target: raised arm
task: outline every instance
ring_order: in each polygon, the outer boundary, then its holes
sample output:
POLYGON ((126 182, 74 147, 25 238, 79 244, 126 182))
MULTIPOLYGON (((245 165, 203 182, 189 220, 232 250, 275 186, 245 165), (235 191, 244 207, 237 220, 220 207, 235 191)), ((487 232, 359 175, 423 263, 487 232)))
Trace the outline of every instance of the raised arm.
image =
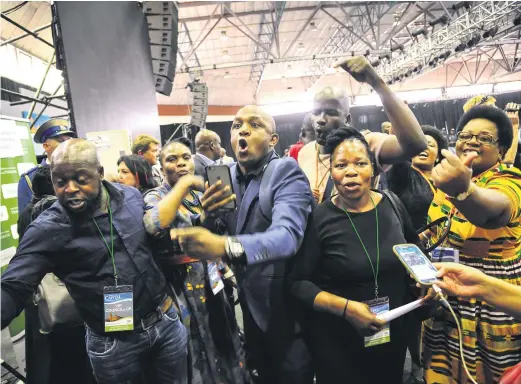
POLYGON ((384 109, 392 125, 395 136, 379 133, 369 133, 366 138, 371 146, 372 141, 382 141, 381 145, 377 145, 378 162, 381 164, 392 164, 408 160, 427 148, 427 144, 426 139, 416 118, 408 106, 401 100, 396 95, 387 85, 371 66, 366 58, 358 56, 347 59, 336 63, 334 67, 341 67, 358 81, 367 83, 374 89, 381 99, 384 109), (383 134, 385 139, 381 138, 383 134))

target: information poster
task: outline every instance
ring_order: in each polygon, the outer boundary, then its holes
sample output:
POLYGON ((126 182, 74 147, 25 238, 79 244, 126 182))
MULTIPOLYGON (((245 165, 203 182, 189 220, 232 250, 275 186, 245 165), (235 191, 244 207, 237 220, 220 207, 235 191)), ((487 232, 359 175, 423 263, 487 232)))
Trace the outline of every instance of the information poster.
MULTIPOLYGON (((9 262, 14 255, 18 244, 17 222, 18 218, 17 197, 17 188, 20 175, 36 165, 36 158, 29 129, 30 123, 26 120, 0 116, 0 208, 1 230, 0 250, 1 260, 1 272, 5 270, 9 262)), ((23 313, 11 323, 9 328, 13 341, 24 335, 25 326, 23 313)))

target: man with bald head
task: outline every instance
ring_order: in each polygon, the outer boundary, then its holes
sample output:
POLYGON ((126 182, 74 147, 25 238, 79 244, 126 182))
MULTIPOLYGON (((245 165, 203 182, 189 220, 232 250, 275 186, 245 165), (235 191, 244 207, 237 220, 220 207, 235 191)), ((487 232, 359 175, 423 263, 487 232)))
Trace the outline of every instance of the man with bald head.
POLYGON ((206 177, 206 167, 213 164, 221 158, 221 139, 215 132, 207 129, 203 129, 196 134, 195 141, 196 154, 194 156, 195 170, 195 174, 199 176, 206 177))
POLYGON ((274 118, 257 106, 251 105, 239 110, 233 121, 231 129, 231 145, 238 162, 230 168, 234 191, 239 209, 224 216, 230 232, 229 236, 217 236, 202 228, 182 228, 173 231, 173 237, 178 240, 185 252, 195 258, 212 259, 224 258, 234 269, 239 285, 239 296, 243 312, 246 347, 250 366, 258 371, 259 383, 282 384, 308 384, 313 382, 313 373, 309 351, 302 337, 294 309, 286 294, 284 280, 288 261, 295 255, 302 241, 308 218, 313 206, 313 200, 307 179, 294 160, 288 158, 280 159, 273 150, 278 140, 274 118))
POLYGON ((167 294, 165 278, 156 265, 149 248, 143 223, 144 207, 143 198, 137 189, 105 181, 103 169, 99 162, 94 144, 83 139, 71 139, 59 145, 52 155, 51 176, 58 201, 42 214, 29 226, 1 280, 1 328, 5 328, 18 315, 45 275, 52 272, 66 285, 86 326, 86 346, 97 384, 135 382, 146 372, 146 381, 163 384, 186 383, 187 365, 186 330, 179 320, 172 298, 167 294))
MULTIPOLYGON (((409 107, 395 95, 385 82, 376 72, 365 57, 352 57, 338 62, 334 67, 340 67, 350 74, 357 82, 366 83, 372 87, 380 97, 385 111, 392 125, 394 135, 387 135, 379 132, 361 131, 375 155, 379 170, 385 170, 387 165, 402 162, 415 156, 427 147, 426 140, 419 124, 409 107)), ((330 198, 335 191, 330 176, 330 155, 325 153, 325 145, 329 134, 337 128, 351 124, 351 117, 349 111, 349 97, 341 88, 327 86, 315 95, 312 117, 316 134, 316 141, 310 143, 300 150, 298 161, 309 180, 315 200, 319 203, 330 198)))

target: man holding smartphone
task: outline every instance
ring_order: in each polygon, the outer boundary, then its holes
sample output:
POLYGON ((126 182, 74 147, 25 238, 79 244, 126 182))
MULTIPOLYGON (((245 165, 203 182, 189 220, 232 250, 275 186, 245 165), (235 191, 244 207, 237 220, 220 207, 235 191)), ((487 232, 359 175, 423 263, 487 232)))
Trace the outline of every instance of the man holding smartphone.
POLYGON ((258 371, 260 383, 281 384, 313 383, 313 373, 310 354, 284 290, 284 278, 288 260, 294 256, 302 241, 308 217, 312 210, 314 200, 306 177, 293 159, 279 159, 273 149, 278 141, 274 119, 259 107, 254 105, 242 108, 236 115, 231 128, 231 144, 238 161, 231 169, 233 191, 237 196, 238 210, 229 213, 225 216, 231 236, 218 236, 202 228, 184 228, 173 231, 173 235, 187 254, 194 258, 213 259, 224 257, 234 267, 239 285, 239 295, 244 316, 246 346, 250 365, 258 371))

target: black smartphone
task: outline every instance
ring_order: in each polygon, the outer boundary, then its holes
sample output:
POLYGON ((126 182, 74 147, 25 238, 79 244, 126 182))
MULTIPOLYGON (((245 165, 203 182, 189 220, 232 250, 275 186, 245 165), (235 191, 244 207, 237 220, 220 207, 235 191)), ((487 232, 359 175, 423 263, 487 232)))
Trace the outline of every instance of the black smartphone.
MULTIPOLYGON (((219 181, 223 182, 223 186, 229 186, 232 193, 234 193, 232 181, 231 177, 230 168, 226 165, 211 165, 206 167, 207 180, 210 186, 217 183, 219 181)), ((221 210, 226 210, 231 211, 236 209, 236 202, 237 201, 233 200, 221 208, 221 210)))

